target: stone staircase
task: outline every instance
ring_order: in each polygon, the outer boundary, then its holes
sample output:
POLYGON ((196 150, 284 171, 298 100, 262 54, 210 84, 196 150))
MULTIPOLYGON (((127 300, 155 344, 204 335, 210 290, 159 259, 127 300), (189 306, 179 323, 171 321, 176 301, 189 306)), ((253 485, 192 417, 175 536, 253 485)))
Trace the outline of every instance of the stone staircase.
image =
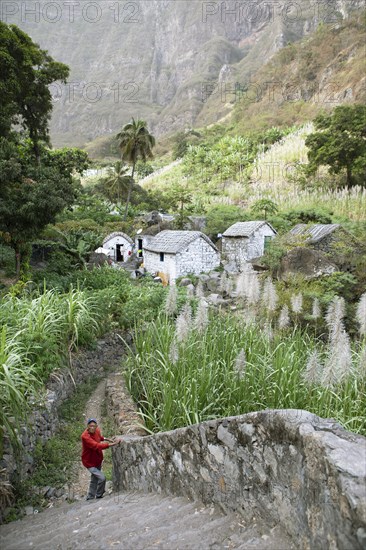
POLYGON ((2 550, 23 550, 31 548, 39 550, 73 550, 77 549, 94 550, 101 550, 113 548, 127 550, 145 550, 153 548, 171 550, 209 550, 230 549, 289 550, 295 547, 278 527, 272 528, 255 518, 250 521, 234 513, 225 514, 217 508, 205 506, 182 497, 163 496, 158 494, 128 493, 116 493, 99 500, 71 504, 65 503, 59 506, 0 527, 0 542, 2 550))

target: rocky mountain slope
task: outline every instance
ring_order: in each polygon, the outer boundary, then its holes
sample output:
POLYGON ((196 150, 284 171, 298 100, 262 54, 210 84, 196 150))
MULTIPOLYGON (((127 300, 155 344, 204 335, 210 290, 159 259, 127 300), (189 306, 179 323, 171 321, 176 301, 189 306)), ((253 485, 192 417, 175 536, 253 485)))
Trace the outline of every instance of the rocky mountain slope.
POLYGON ((20 3, 4 3, 1 13, 2 19, 21 27, 56 59, 70 65, 71 72, 68 84, 64 86, 53 85, 52 90, 55 104, 51 127, 53 145, 82 145, 99 137, 113 135, 133 116, 146 119, 155 135, 160 136, 188 126, 214 122, 232 109, 232 101, 226 101, 230 94, 226 89, 221 95, 222 84, 240 77, 240 82, 246 81, 283 46, 300 39, 315 29, 322 23, 340 21, 362 5, 364 0, 330 0, 326 3, 307 1, 300 3, 282 1, 274 3, 263 0, 255 2, 209 2, 194 0, 140 0, 115 2, 104 0, 65 3, 35 2, 28 0, 20 3))

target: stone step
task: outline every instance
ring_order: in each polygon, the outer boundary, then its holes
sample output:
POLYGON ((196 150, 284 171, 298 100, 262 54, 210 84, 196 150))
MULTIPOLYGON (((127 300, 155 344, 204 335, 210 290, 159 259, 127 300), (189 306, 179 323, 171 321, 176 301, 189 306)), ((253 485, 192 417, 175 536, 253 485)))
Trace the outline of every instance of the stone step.
POLYGON ((256 520, 245 522, 243 517, 233 513, 225 514, 217 508, 205 506, 182 497, 169 497, 156 494, 130 493, 111 494, 99 500, 61 505, 15 522, 0 526, 0 538, 2 550, 23 550, 32 548, 39 550, 104 550, 112 548, 127 550, 146 550, 154 548, 170 550, 217 550, 222 549, 255 550, 291 550, 295 547, 277 527, 273 529, 256 520))

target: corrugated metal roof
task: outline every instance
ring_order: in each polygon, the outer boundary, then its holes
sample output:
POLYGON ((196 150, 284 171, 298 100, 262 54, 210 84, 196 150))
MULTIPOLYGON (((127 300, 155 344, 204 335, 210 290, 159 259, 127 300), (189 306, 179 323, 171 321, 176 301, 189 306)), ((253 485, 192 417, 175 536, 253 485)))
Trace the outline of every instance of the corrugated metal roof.
POLYGON ((340 224, 314 224, 310 226, 305 224, 297 224, 290 232, 290 234, 296 236, 304 236, 305 240, 311 243, 314 243, 319 241, 333 232, 340 227, 340 224))
POLYGON ((276 233, 274 229, 268 222, 264 221, 250 221, 248 222, 238 222, 229 227, 223 234, 223 237, 249 237, 254 233, 261 227, 266 224, 276 233))
POLYGON ((110 240, 116 237, 122 237, 126 240, 131 244, 133 244, 133 241, 129 236, 122 232, 114 232, 110 234, 103 240, 103 245, 110 240))
POLYGON ((197 231, 171 230, 164 230, 151 239, 144 247, 146 250, 154 252, 162 252, 175 254, 182 251, 190 244, 198 238, 203 238, 207 243, 211 245, 216 252, 217 248, 207 236, 201 232, 197 231))

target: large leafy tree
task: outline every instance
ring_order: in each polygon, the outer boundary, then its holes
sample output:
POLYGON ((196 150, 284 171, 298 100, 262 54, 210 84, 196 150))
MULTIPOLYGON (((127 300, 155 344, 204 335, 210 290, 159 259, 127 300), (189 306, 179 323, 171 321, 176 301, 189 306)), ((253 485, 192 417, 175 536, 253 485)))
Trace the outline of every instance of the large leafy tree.
POLYGON ((78 185, 71 175, 75 171, 81 171, 88 166, 87 154, 79 150, 74 150, 74 165, 71 161, 73 154, 72 150, 51 151, 44 148, 40 150, 40 165, 35 160, 31 143, 27 145, 19 145, 0 137, 0 237, 14 249, 16 260, 16 273, 19 278, 22 258, 27 256, 29 244, 42 230, 48 224, 54 222, 57 214, 74 202, 78 191, 78 185))
POLYGON ((77 186, 73 176, 77 172, 82 172, 88 165, 87 154, 77 149, 63 149, 54 151, 45 147, 49 144, 48 124, 52 109, 52 99, 49 85, 58 80, 65 81, 69 73, 68 66, 55 61, 25 33, 15 26, 0 22, 0 69, 2 77, 0 84, 0 235, 15 251, 17 277, 20 273, 22 259, 26 258, 30 243, 48 223, 52 223, 58 213, 74 202, 77 191, 77 186))
POLYGON ((0 72, 2 76, 0 83, 0 137, 10 138, 16 125, 26 131, 30 138, 35 156, 39 161, 39 143, 43 141, 49 145, 49 137, 48 124, 52 109, 52 96, 48 85, 59 80, 65 83, 69 73, 69 68, 64 64, 54 61, 50 55, 36 44, 32 40, 27 34, 14 25, 10 25, 0 22, 0 72))
POLYGON ((145 121, 132 119, 132 121, 124 126, 119 134, 116 136, 118 141, 122 159, 132 165, 131 179, 129 184, 124 217, 124 221, 127 218, 134 178, 134 175, 137 161, 140 159, 145 162, 148 158, 153 158, 152 149, 155 144, 155 139, 149 132, 145 121))
POLYGON ((317 132, 310 134, 306 140, 306 145, 309 149, 308 154, 309 161, 308 172, 314 174, 320 165, 329 165, 329 172, 335 174, 345 172, 347 186, 365 183, 366 161, 366 105, 343 105, 335 108, 331 114, 321 114, 314 121, 317 132))

